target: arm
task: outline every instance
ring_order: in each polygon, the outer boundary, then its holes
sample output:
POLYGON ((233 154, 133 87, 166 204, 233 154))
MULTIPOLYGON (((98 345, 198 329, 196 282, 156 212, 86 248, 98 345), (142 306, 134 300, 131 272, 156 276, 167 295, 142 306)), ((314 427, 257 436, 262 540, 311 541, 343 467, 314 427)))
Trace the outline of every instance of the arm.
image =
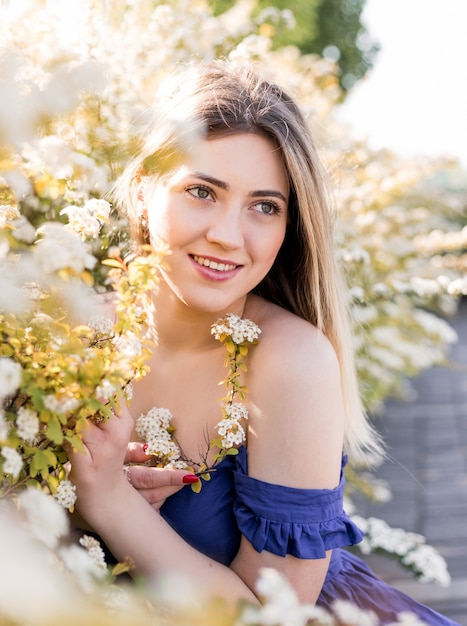
POLYGON ((90 423, 83 433, 84 453, 70 453, 71 466, 70 479, 77 487, 77 510, 95 532, 100 536, 117 559, 122 561, 129 557, 135 566, 134 572, 151 577, 173 572, 185 575, 198 588, 198 598, 214 596, 226 597, 234 604, 240 599, 256 600, 254 594, 233 571, 198 552, 181 539, 144 497, 129 482, 121 469, 127 452, 127 442, 134 428, 134 422, 126 407, 122 407, 115 418, 99 426, 90 423))
MULTIPOLYGON (((303 560, 288 556, 283 559, 265 551, 257 553, 244 538, 240 550, 230 568, 222 565, 199 553, 184 542, 127 481, 121 471, 128 439, 133 427, 133 421, 126 410, 122 410, 119 417, 99 427, 92 425, 84 435, 86 455, 74 455, 72 479, 78 487, 78 508, 119 560, 131 555, 139 572, 152 576, 176 569, 198 583, 207 594, 223 596, 234 602, 241 598, 255 600, 253 589, 260 566, 274 566, 289 578, 303 600, 314 601, 319 593, 328 567, 328 559, 303 560)), ((249 450, 250 473, 261 480, 295 487, 332 488, 338 484, 342 443, 342 421, 338 372, 334 355, 328 344, 309 324, 292 322, 290 328, 281 326, 281 335, 271 331, 272 343, 266 340, 251 365, 251 374, 247 382, 251 390, 249 450)))
MULTIPOLYGON (((339 482, 343 441, 344 411, 341 393, 339 368, 335 352, 327 340, 315 329, 301 320, 280 317, 262 338, 264 352, 253 352, 248 383, 250 411, 248 443, 248 472, 252 477, 271 483, 306 489, 333 489, 339 482)), ((330 551, 325 559, 302 560, 289 555, 284 558, 265 552, 258 554, 244 537, 239 552, 231 567, 251 586, 257 577, 258 569, 263 566, 269 566, 281 571, 289 580, 303 602, 315 602, 321 590, 329 563, 330 551)))

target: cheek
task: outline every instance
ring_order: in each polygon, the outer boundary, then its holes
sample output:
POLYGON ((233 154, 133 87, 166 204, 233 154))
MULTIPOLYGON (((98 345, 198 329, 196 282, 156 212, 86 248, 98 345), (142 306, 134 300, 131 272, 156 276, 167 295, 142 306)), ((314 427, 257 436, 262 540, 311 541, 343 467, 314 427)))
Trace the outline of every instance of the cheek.
POLYGON ((170 229, 165 221, 161 219, 157 213, 152 213, 149 217, 149 230, 152 241, 161 240, 167 242, 169 237, 170 229))
POLYGON ((274 233, 271 233, 269 237, 266 240, 269 251, 269 255, 274 259, 275 259, 284 241, 286 229, 285 228, 279 229, 274 233))

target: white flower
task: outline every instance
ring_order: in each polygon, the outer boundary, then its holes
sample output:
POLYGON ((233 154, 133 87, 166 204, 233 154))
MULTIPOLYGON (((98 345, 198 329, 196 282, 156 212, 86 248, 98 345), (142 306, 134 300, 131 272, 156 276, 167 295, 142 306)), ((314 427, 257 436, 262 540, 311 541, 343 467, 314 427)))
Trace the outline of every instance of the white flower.
POLYGON ((103 576, 103 571, 96 563, 86 549, 76 545, 70 545, 63 548, 59 551, 59 555, 63 561, 67 569, 75 575, 78 582, 85 593, 91 593, 95 588, 97 580, 103 576))
POLYGON ((430 545, 422 544, 424 545, 418 545, 401 558, 403 564, 410 567, 418 574, 417 578, 422 582, 434 582, 442 586, 449 586, 451 579, 446 562, 442 556, 430 545))
POLYGON ((1 453, 5 460, 3 464, 3 474, 10 474, 15 480, 18 476, 23 466, 23 460, 21 456, 17 451, 17 450, 8 446, 4 446, 1 450, 1 453))
POLYGON ((257 340, 261 331, 259 327, 255 323, 250 320, 241 318, 235 314, 229 313, 226 317, 218 320, 211 326, 211 334, 213 334, 217 340, 221 340, 222 336, 231 336, 233 342, 239 345, 245 342, 252 343, 257 340))
POLYGON ((334 621, 327 611, 319 607, 308 604, 301 604, 294 590, 286 578, 277 571, 271 568, 261 568, 259 578, 256 583, 256 591, 264 603, 260 606, 249 606, 243 610, 241 617, 242 623, 257 626, 305 626, 311 620, 316 620, 319 624, 332 626, 334 621))
POLYGON ((71 510, 75 503, 77 498, 76 493, 76 487, 68 479, 61 481, 58 487, 57 492, 54 496, 60 505, 66 509, 71 510))
POLYGON ((232 420, 238 421, 242 419, 247 420, 248 418, 248 410, 246 406, 241 403, 227 402, 223 406, 226 415, 232 420))
POLYGON ((136 431, 142 440, 148 442, 151 440, 157 439, 170 440, 170 434, 167 430, 170 428, 171 422, 173 416, 169 410, 165 408, 154 407, 145 414, 141 414, 136 421, 136 431))
POLYGON ((49 410, 54 413, 66 413, 71 412, 76 409, 79 405, 79 400, 76 398, 66 393, 59 394, 52 394, 44 396, 42 400, 45 407, 49 410))
POLYGON ((40 422, 39 421, 38 415, 34 410, 24 407, 20 407, 17 412, 16 425, 16 431, 19 437, 29 443, 33 443, 39 431, 40 422))
POLYGON ((241 419, 248 420, 248 410, 244 404, 228 402, 223 405, 223 409, 225 416, 216 426, 218 434, 223 437, 222 444, 222 448, 230 448, 244 442, 246 438, 245 430, 240 423, 241 419))
POLYGON ((401 563, 406 566, 411 568, 422 582, 435 582, 443 586, 449 585, 450 577, 445 560, 433 547, 426 544, 424 535, 408 532, 400 528, 392 528, 383 520, 376 518, 365 519, 358 516, 352 516, 353 521, 361 528, 365 535, 359 547, 364 554, 368 554, 378 549, 400 557, 401 563))
POLYGON ((230 448, 237 444, 242 444, 245 440, 245 432, 242 426, 236 420, 225 418, 217 424, 218 433, 222 438, 222 448, 230 448))
POLYGON ((37 231, 42 237, 36 245, 34 252, 35 258, 38 265, 45 273, 52 273, 62 269, 69 268, 77 272, 81 272, 86 269, 92 269, 96 263, 96 259, 88 252, 80 238, 76 235, 67 229, 64 225, 57 222, 43 224, 37 231))
POLYGON ((107 380, 103 380, 101 384, 96 387, 96 397, 101 401, 105 402, 109 400, 116 395, 116 391, 115 386, 107 380))
POLYGON ((25 514, 28 525, 28 530, 40 541, 50 548, 55 548, 58 544, 59 539, 66 536, 69 530, 69 523, 67 515, 64 509, 49 495, 35 488, 29 488, 20 493, 20 501, 21 509, 25 514))
POLYGON ((83 535, 79 540, 79 542, 87 551, 89 555, 99 570, 101 570, 105 573, 107 570, 107 566, 105 558, 105 554, 98 540, 93 537, 87 535, 83 535))
POLYGON ((49 326, 54 323, 54 319, 49 315, 45 313, 41 312, 36 312, 33 318, 31 323, 34 325, 41 327, 47 328, 49 326))
POLYGON ((142 345, 140 341, 133 332, 129 332, 121 335, 115 340, 115 345, 116 349, 120 352, 121 356, 126 359, 131 359, 138 356, 142 353, 142 345))
POLYGON ((147 454, 151 454, 157 457, 161 457, 166 459, 170 462, 175 462, 179 460, 180 454, 180 450, 176 443, 172 441, 165 439, 152 439, 147 442, 148 447, 146 451, 147 454))
POLYGON ((341 622, 349 626, 377 626, 379 623, 379 618, 373 611, 361 609, 348 601, 337 600, 332 603, 332 609, 341 622))
POLYGON ((95 334, 104 337, 109 337, 113 336, 113 323, 111 319, 107 317, 103 316, 94 316, 87 321, 87 326, 93 330, 95 334))
POLYGON ((101 222, 87 211, 85 207, 80 207, 73 205, 69 205, 60 211, 61 215, 65 214, 68 218, 68 227, 75 233, 79 235, 84 239, 93 239, 97 238, 100 232, 102 224, 101 222))
POLYGON ((28 221, 26 217, 20 216, 18 219, 12 222, 14 229, 12 232, 13 237, 18 240, 23 241, 27 243, 32 243, 35 239, 36 231, 32 224, 28 221))
POLYGON ((0 400, 4 399, 4 398, 13 394, 18 388, 21 382, 21 366, 10 358, 0 357, 0 400))
POLYGON ((179 469, 183 469, 188 465, 180 459, 181 452, 176 442, 172 440, 170 431, 171 427, 172 414, 168 409, 159 407, 154 407, 145 414, 141 414, 136 421, 136 431, 142 440, 146 442, 148 447, 146 452, 160 458, 172 467, 179 469))
POLYGON ((13 205, 0 205, 0 228, 3 228, 7 222, 15 221, 21 217, 21 215, 17 207, 13 205))
POLYGON ((88 212, 91 215, 101 222, 107 222, 109 218, 111 207, 110 203, 102 199, 93 198, 89 200, 85 203, 84 207, 88 212))

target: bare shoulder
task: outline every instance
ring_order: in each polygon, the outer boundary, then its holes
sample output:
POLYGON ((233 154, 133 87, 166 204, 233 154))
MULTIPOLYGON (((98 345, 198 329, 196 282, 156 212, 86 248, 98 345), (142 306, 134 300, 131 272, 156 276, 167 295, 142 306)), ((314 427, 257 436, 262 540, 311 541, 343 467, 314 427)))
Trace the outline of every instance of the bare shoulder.
POLYGON ((250 434, 248 444, 249 466, 255 477, 292 486, 312 488, 333 488, 338 482, 343 441, 344 415, 339 364, 334 348, 325 336, 316 327, 286 310, 267 303, 258 303, 257 322, 262 331, 259 344, 252 350, 248 365, 247 385, 249 389, 250 434))
POLYGON ((278 306, 268 303, 264 303, 257 308, 258 314, 255 320, 261 330, 259 345, 252 350, 250 361, 256 372, 268 371, 275 378, 287 379, 309 374, 316 368, 316 374, 329 372, 338 374, 339 367, 335 350, 325 335, 313 325, 294 314, 278 306))

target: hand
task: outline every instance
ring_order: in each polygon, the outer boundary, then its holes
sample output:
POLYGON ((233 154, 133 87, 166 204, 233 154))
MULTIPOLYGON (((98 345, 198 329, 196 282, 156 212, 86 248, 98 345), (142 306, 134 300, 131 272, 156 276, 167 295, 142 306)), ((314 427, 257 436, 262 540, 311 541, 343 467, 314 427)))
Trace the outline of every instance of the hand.
POLYGON ((113 418, 98 425, 89 420, 81 433, 85 452, 79 452, 69 449, 68 454, 71 465, 70 479, 77 488, 77 509, 88 522, 95 515, 97 510, 105 508, 105 503, 112 499, 118 501, 129 489, 129 484, 124 475, 122 469, 126 454, 128 441, 134 428, 134 421, 125 404, 122 404, 113 418))
POLYGON ((138 463, 143 463, 151 458, 144 452, 143 444, 136 442, 130 442, 128 445, 125 461, 127 469, 126 471, 127 477, 132 485, 156 510, 160 509, 166 499, 178 491, 184 486, 198 481, 200 479, 192 473, 182 470, 166 468, 157 468, 144 465, 138 465, 138 463))

